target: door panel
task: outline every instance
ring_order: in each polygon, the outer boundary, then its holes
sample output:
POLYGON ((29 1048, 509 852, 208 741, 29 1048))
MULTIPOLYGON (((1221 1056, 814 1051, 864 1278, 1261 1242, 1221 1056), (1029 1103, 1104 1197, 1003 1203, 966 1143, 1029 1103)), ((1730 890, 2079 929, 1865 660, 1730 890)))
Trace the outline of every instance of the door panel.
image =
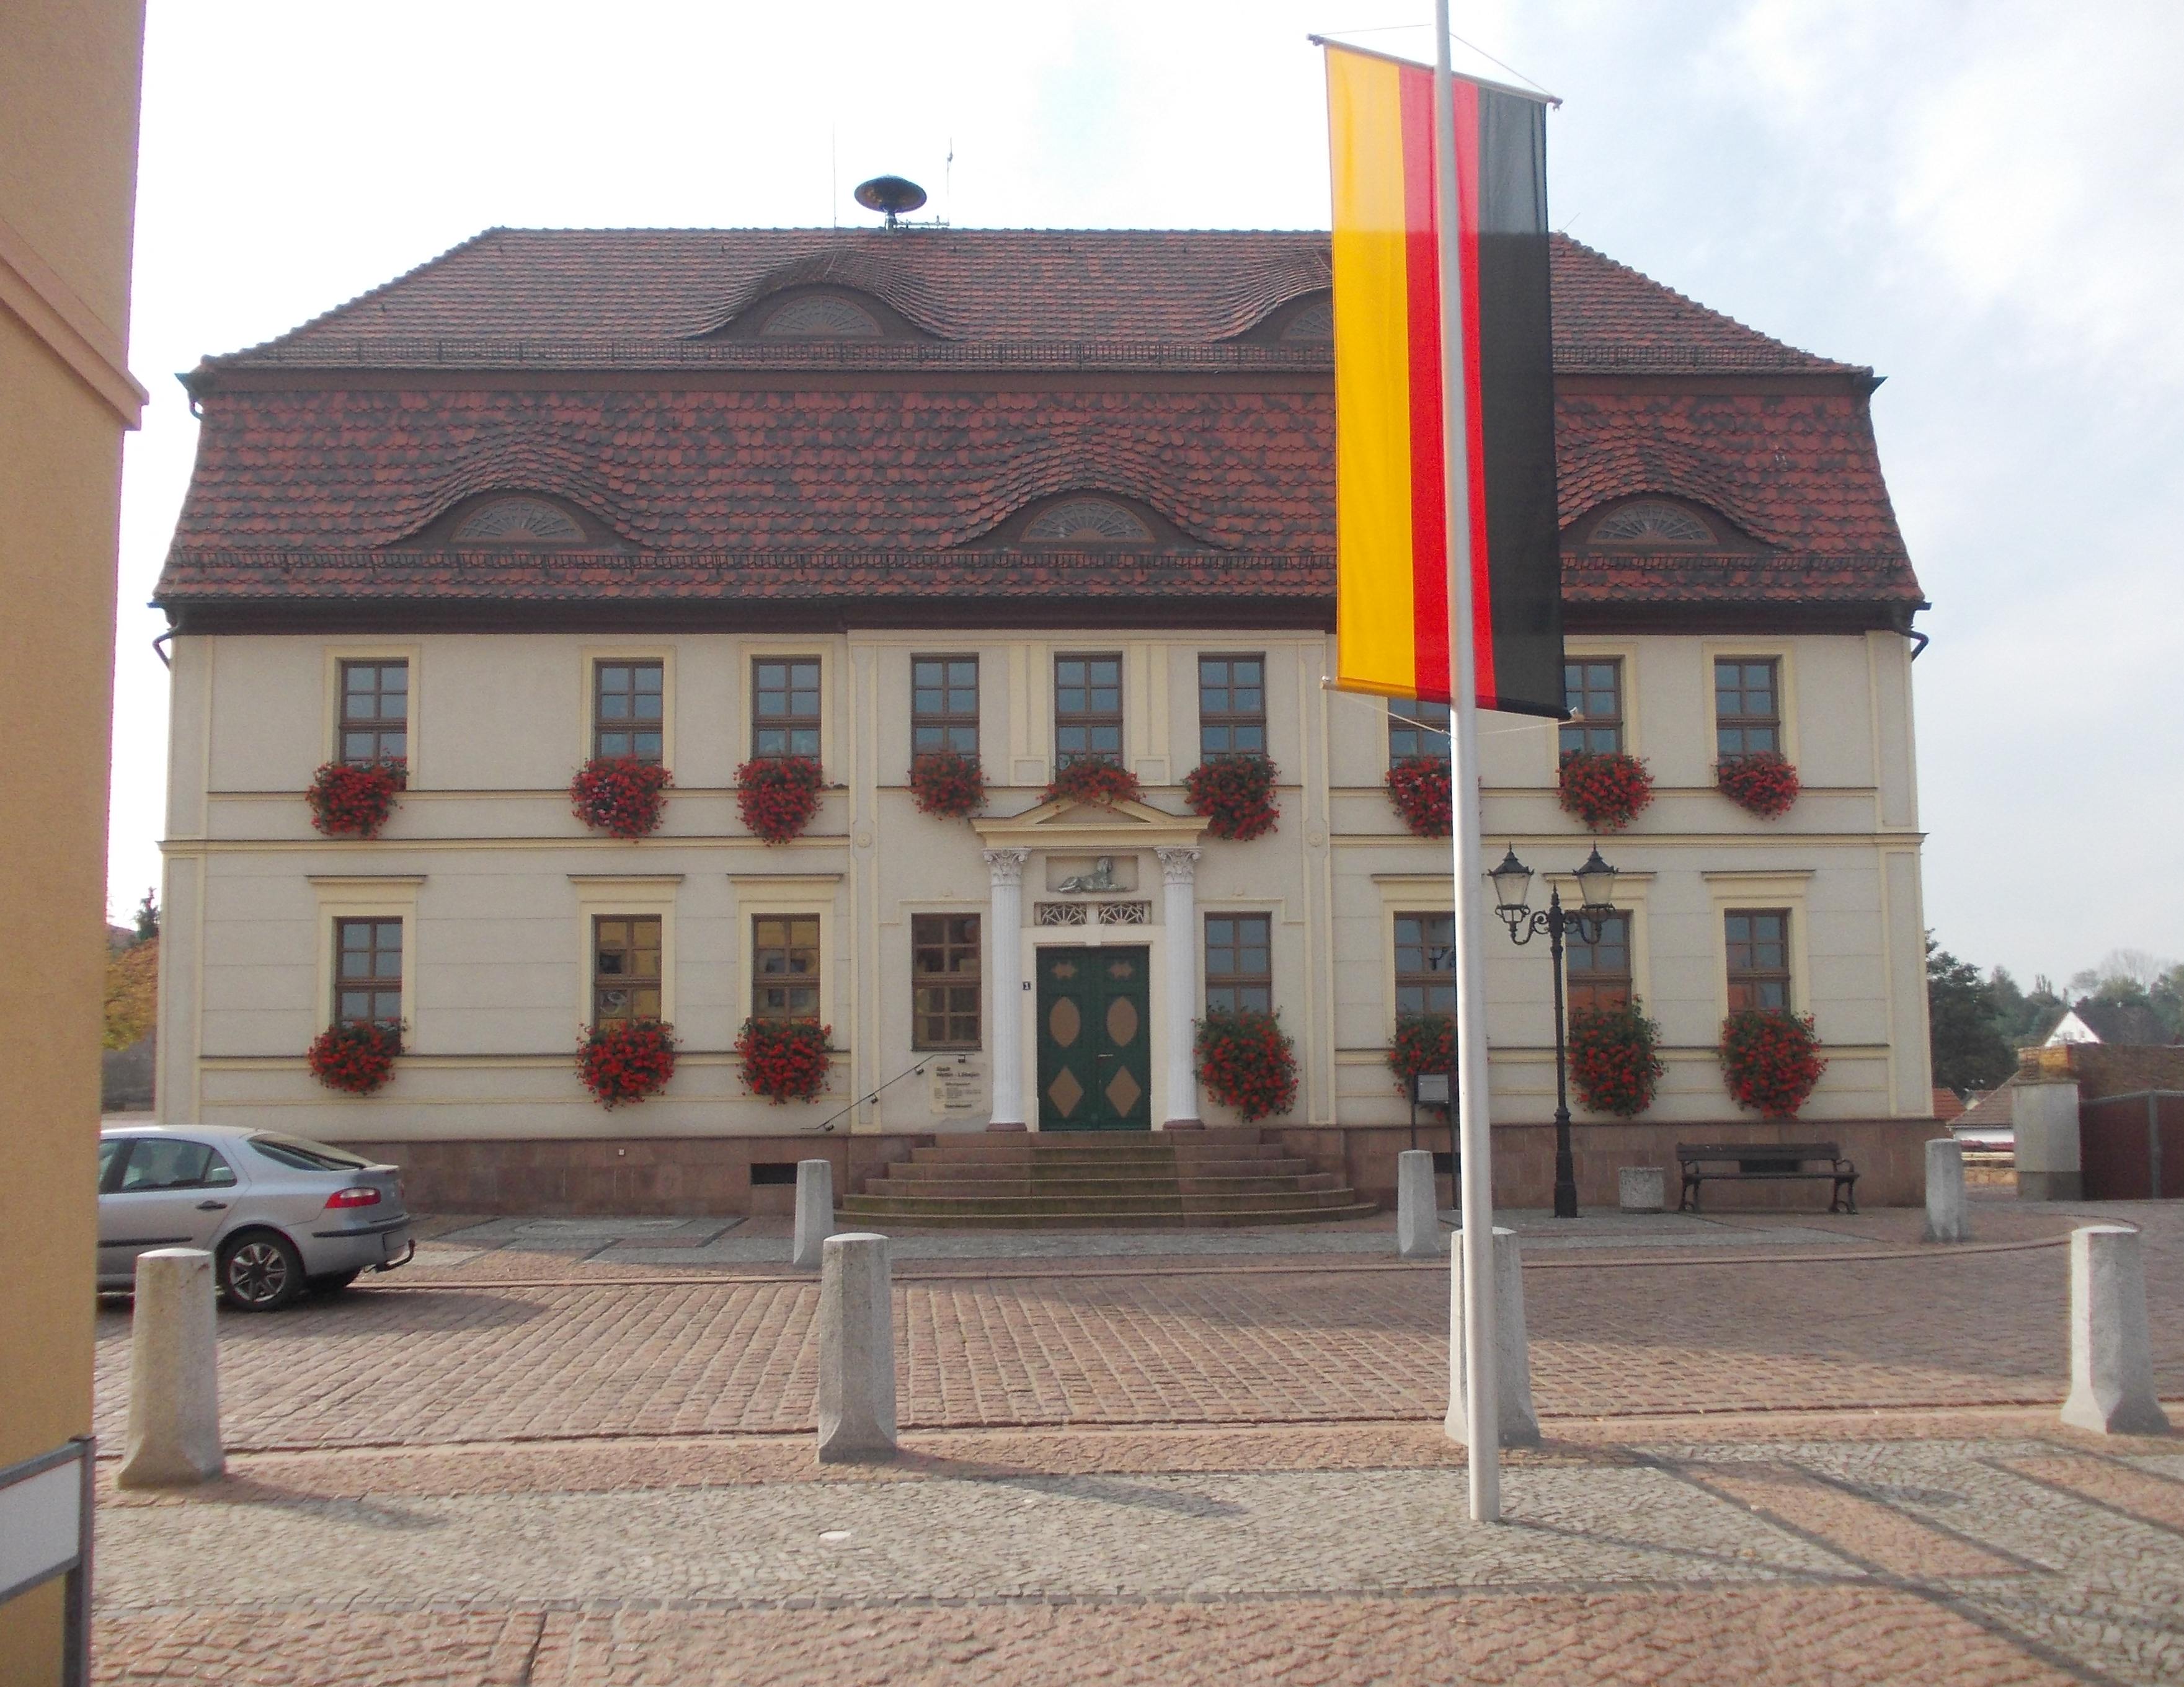
POLYGON ((98 1195, 99 1276, 105 1280, 132 1277, 136 1256, 148 1249, 175 1246, 209 1248, 222 1226, 237 1189, 237 1174, 218 1150, 204 1142, 163 1137, 132 1139, 115 1188, 98 1195))
POLYGON ((1037 969, 1039 1127, 1043 1130, 1150 1129, 1149 951, 1143 948, 1040 948, 1037 969))

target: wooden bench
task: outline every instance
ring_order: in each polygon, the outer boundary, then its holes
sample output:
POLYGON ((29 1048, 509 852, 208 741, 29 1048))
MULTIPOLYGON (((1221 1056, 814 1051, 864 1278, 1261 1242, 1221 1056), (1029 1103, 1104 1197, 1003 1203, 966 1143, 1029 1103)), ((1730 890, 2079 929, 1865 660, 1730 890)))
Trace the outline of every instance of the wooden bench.
POLYGON ((1679 1211, 1698 1212, 1701 1184, 1708 1181, 1829 1181, 1833 1185, 1830 1211, 1856 1213, 1854 1186, 1858 1174, 1853 1164, 1841 1157, 1838 1144, 1824 1143, 1678 1144, 1675 1152, 1682 1178, 1679 1211), (1703 1166, 1734 1163, 1735 1170, 1705 1171, 1703 1166), (1826 1162, 1828 1170, 1806 1170, 1802 1167, 1814 1162, 1826 1162))

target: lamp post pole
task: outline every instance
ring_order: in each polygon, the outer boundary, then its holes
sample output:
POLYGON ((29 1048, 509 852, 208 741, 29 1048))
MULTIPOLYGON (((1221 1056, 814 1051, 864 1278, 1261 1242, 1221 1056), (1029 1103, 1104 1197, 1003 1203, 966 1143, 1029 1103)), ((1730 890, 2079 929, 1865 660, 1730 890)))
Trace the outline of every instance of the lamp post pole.
POLYGON ((1579 1215, 1569 1111, 1567 1098, 1566 997, 1564 977, 1564 917, 1557 888, 1552 888, 1546 918, 1551 948, 1553 983, 1557 1089, 1554 1211, 1557 1218, 1576 1218, 1579 1215))

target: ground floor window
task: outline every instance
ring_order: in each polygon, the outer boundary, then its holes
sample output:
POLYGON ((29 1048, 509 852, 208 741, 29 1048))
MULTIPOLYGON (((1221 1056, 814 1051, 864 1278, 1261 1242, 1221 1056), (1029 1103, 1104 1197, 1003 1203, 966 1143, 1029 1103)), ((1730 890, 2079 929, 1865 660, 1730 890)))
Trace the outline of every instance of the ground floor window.
POLYGON ((1732 1012, 1746 1009, 1787 1009, 1791 1005, 1789 957, 1789 911, 1786 910, 1733 910, 1726 911, 1724 932, 1727 959, 1728 1005, 1732 1012))
POLYGON ((932 914, 912 916, 913 974, 913 1047, 922 1050, 973 1050, 981 1044, 981 923, 978 915, 932 914))
POLYGON ((1396 1004, 1397 1014, 1454 1013, 1456 1005, 1456 955, 1452 913, 1400 912, 1394 916, 1396 1004))
POLYGON ((336 961, 334 1022, 343 1025, 375 1024, 398 1027, 402 1017, 403 921, 399 919, 347 918, 335 921, 336 961))
POLYGON ((1263 913, 1209 914, 1205 921, 1205 968, 1206 1005, 1207 1011, 1273 1011, 1270 939, 1271 916, 1263 913))
POLYGON ((593 1019, 598 1026, 660 1020, 662 1011, 662 921, 660 916, 594 916, 593 1019))
POLYGON ((754 918, 753 1014, 756 1018, 788 1021, 816 1021, 821 1014, 820 919, 816 915, 760 916, 754 918))
POLYGON ((1604 916, 1594 928, 1599 934, 1596 942, 1585 941, 1583 929, 1574 921, 1570 925, 1566 950, 1567 1004, 1570 1011, 1622 1008, 1630 1005, 1633 990, 1630 915, 1618 912, 1604 916))

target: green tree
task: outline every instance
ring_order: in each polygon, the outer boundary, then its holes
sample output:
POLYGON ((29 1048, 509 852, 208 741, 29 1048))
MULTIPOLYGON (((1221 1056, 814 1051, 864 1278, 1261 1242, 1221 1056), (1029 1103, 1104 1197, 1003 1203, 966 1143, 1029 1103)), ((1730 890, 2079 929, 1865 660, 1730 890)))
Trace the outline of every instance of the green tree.
POLYGON ((2013 1049, 2036 1045, 2044 1041, 2064 1012, 2067 1005, 2044 976, 2036 977, 2031 992, 2023 991, 2006 968, 1995 967, 1986 983, 1990 1018, 2005 1043, 2013 1049))
POLYGON ((148 889, 146 895, 134 913, 135 942, 141 944, 159 937, 160 927, 160 910, 157 904, 155 890, 148 889))
POLYGON ((1997 1024, 1990 988, 1976 967, 1940 949, 1930 933, 1926 940, 1930 1044, 1933 1081, 1961 1096, 1992 1088, 2006 1079, 2016 1067, 2015 1052, 1997 1024))

